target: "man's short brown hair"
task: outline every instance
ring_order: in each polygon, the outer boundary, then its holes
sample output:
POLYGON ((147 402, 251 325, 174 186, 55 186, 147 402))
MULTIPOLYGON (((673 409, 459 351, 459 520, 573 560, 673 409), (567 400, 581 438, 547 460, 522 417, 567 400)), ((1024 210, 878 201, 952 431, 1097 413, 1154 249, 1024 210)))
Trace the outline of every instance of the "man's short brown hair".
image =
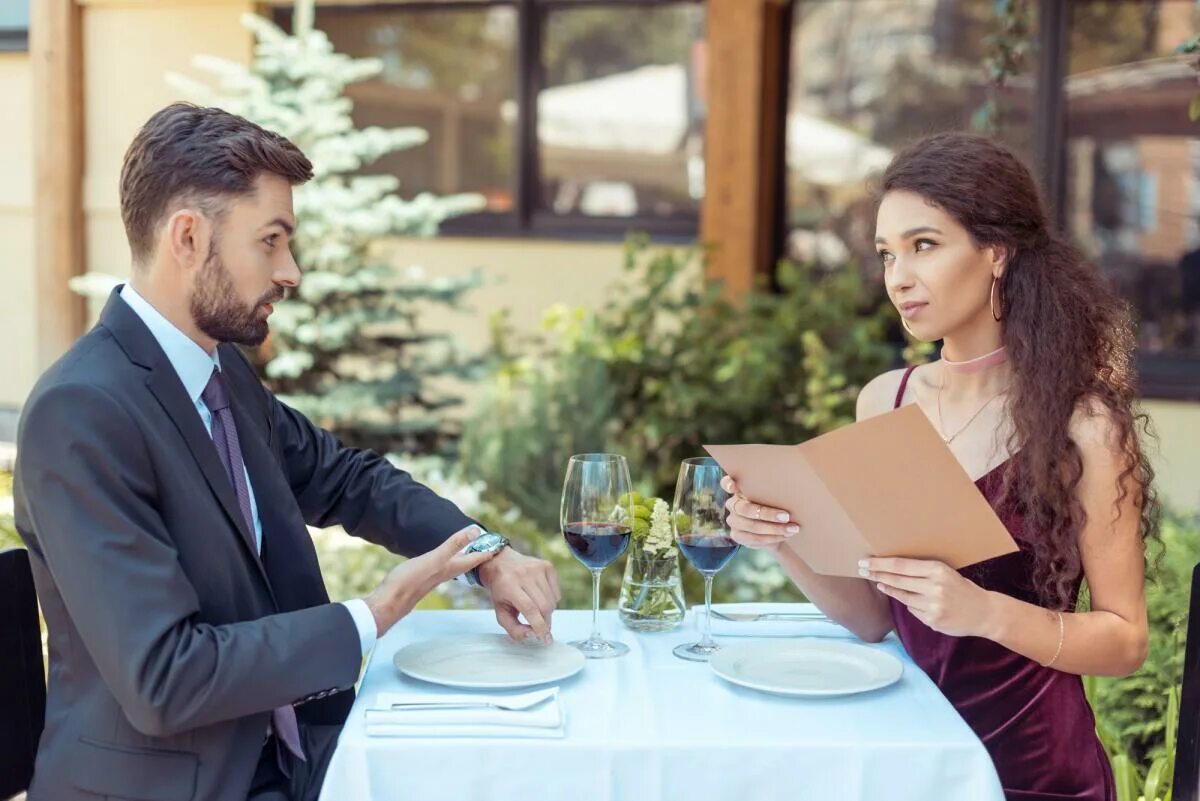
POLYGON ((154 114, 138 132, 125 155, 120 182, 121 212, 135 265, 148 262, 154 253, 155 231, 170 205, 185 199, 219 215, 225 200, 252 192, 255 181, 263 172, 282 176, 295 186, 312 178, 312 164, 296 146, 286 138, 221 109, 176 102, 154 114))

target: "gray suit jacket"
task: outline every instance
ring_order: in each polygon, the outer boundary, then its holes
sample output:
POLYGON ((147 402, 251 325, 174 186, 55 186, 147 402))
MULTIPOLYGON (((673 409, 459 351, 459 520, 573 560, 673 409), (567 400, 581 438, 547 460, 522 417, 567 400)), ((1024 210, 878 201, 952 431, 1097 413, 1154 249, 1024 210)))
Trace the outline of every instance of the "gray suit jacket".
POLYGON ((84 801, 100 797, 157 801, 229 801, 246 797, 273 707, 295 701, 302 723, 343 723, 361 662, 359 635, 349 611, 328 600, 306 525, 343 525, 352 533, 407 555, 425 552, 473 520, 373 452, 350 449, 269 394, 235 346, 219 346, 238 433, 264 530, 261 561, 214 445, 167 357, 137 315, 114 292, 97 326, 42 376, 23 409, 15 477, 16 526, 31 552, 35 581, 49 631, 49 677, 46 720, 29 801, 84 801))

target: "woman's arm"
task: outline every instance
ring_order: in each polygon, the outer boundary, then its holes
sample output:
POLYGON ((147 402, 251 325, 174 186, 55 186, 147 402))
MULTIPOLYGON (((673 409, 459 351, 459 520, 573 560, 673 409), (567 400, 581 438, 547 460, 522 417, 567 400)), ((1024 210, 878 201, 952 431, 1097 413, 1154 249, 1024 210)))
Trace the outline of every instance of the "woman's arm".
MULTIPOLYGON (((1148 627, 1144 595, 1144 554, 1136 485, 1126 478, 1127 495, 1118 503, 1118 489, 1123 466, 1123 450, 1109 418, 1103 412, 1078 412, 1072 422, 1072 437, 1080 451, 1084 470, 1077 492, 1087 518, 1079 537, 1079 547, 1091 597, 1091 611, 1063 615, 1063 646, 1054 667, 1069 673, 1104 675, 1125 675, 1136 671, 1146 659, 1148 627)), ((1006 596, 995 598, 989 637, 1017 652, 1045 663, 1052 657, 1060 639, 1057 615, 1006 596)))
POLYGON ((1146 658, 1148 629, 1144 597, 1144 555, 1136 487, 1127 479, 1128 494, 1118 503, 1118 488, 1123 466, 1123 451, 1109 418, 1101 413, 1080 411, 1072 422, 1072 437, 1081 453, 1084 472, 1076 492, 1088 518, 1078 538, 1083 567, 1091 593, 1091 611, 1062 614, 1061 629, 1058 613, 999 593, 984 590, 940 562, 898 559, 869 559, 868 578, 879 583, 882 591, 905 603, 916 616, 938 631, 954 635, 987 637, 1022 655, 1065 672, 1095 675, 1126 675, 1137 670, 1146 658))

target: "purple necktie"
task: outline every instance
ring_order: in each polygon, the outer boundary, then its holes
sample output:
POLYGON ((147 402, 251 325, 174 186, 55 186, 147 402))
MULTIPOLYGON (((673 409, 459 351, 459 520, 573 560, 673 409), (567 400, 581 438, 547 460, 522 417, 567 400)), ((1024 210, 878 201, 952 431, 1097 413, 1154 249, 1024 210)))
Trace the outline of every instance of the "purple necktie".
MULTIPOLYGON (((201 398, 212 414, 212 436, 223 465, 231 479, 239 507, 252 536, 255 528, 241 450, 225 384, 219 369, 215 367, 213 373, 203 392, 201 398)), ((306 761, 299 734, 295 709, 289 704, 275 709, 272 716, 272 724, 275 732, 290 752, 302 761, 306 761)))

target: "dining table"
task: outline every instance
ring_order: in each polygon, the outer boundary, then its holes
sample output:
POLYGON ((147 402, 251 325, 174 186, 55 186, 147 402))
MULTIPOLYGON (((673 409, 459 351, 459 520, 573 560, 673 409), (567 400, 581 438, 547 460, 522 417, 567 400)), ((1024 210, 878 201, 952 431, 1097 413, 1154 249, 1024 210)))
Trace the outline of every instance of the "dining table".
MULTIPOLYGON (((893 633, 879 643, 862 643, 835 623, 804 617, 814 612, 810 605, 793 604, 801 620, 723 621, 713 629, 723 649, 749 644, 769 648, 819 641, 853 643, 894 656, 901 666, 898 681, 870 691, 841 695, 796 697, 761 691, 727 681, 707 663, 686 661, 671 654, 674 645, 698 639, 697 610, 689 611, 681 628, 648 634, 628 630, 613 610, 599 613, 602 635, 628 644, 629 653, 614 659, 588 659, 576 674, 555 683, 563 724, 542 736, 520 737, 408 727, 402 737, 368 724, 373 709, 389 698, 468 692, 484 700, 494 692, 443 687, 402 674, 393 663, 396 653, 407 646, 456 635, 487 634, 501 631, 491 610, 414 611, 379 639, 368 659, 355 702, 330 761, 320 801, 758 801, 860 801, 1004 800, 995 769, 983 744, 926 675, 910 659, 893 633)), ((559 610, 553 614, 553 637, 560 643, 588 636, 592 623, 591 610, 559 610)))

